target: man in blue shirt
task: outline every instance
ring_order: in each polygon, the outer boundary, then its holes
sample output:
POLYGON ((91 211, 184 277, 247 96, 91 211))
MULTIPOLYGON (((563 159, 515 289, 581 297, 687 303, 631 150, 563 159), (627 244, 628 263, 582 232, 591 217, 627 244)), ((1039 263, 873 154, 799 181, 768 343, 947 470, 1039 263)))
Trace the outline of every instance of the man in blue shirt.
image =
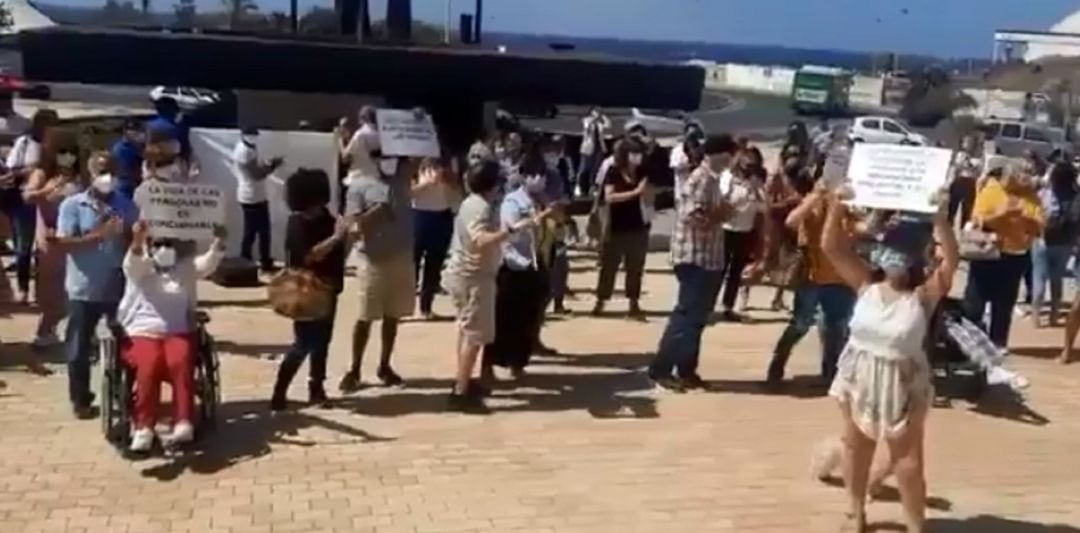
POLYGON ((116 188, 118 192, 131 199, 142 178, 142 155, 146 135, 141 125, 136 120, 126 120, 123 127, 123 136, 113 146, 110 152, 115 165, 116 188))
POLYGON ((113 177, 106 174, 96 178, 89 189, 71 196, 60 203, 56 233, 53 242, 67 251, 65 288, 68 296, 68 321, 65 340, 69 382, 69 397, 76 417, 84 420, 95 416, 92 406, 94 397, 90 390, 90 341, 98 322, 104 315, 114 319, 116 307, 122 292, 122 263, 127 247, 127 231, 136 221, 138 214, 134 203, 125 196, 114 191, 113 177))
POLYGON ((180 143, 180 150, 179 155, 186 160, 190 159, 191 154, 190 131, 187 125, 183 123, 183 115, 179 106, 173 98, 164 97, 154 101, 154 105, 158 115, 149 121, 146 126, 147 131, 160 133, 180 143))

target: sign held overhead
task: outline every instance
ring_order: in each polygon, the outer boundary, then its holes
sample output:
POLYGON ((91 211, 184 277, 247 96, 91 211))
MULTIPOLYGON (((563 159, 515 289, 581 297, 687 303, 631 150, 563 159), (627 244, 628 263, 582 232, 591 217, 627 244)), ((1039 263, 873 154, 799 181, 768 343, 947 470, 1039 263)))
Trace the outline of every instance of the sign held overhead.
POLYGON ((212 239, 215 226, 224 224, 225 207, 223 194, 217 186, 202 184, 185 184, 154 181, 146 181, 135 192, 135 201, 140 210, 140 218, 148 223, 151 237, 201 241, 212 239))
POLYGON ((848 181, 854 195, 849 204, 860 207, 926 213, 932 213, 937 210, 932 197, 947 183, 954 151, 942 148, 860 143, 856 145, 852 153, 848 174, 848 181))
POLYGON ((383 156, 423 157, 438 157, 441 153, 436 129, 431 115, 419 110, 378 109, 376 118, 381 148, 383 156))

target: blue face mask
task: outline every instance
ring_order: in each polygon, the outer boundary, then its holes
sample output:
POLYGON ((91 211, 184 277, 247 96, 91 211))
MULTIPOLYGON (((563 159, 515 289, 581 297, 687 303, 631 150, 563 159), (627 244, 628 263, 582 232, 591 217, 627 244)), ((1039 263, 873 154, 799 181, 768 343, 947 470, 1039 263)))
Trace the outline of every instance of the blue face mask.
POLYGON ((913 263, 910 257, 906 254, 902 252, 886 246, 879 246, 873 253, 871 258, 873 263, 884 272, 888 275, 899 275, 907 273, 911 267, 913 263))

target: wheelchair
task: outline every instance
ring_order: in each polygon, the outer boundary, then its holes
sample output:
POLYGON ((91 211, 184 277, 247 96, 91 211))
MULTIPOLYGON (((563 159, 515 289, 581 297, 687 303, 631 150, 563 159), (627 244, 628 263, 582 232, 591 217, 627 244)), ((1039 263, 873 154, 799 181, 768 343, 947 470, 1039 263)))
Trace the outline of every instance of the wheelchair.
MULTIPOLYGON (((131 421, 134 399, 134 371, 120 358, 125 336, 119 325, 102 323, 98 330, 100 370, 100 411, 103 434, 108 441, 123 452, 127 450, 132 431, 131 421)), ((194 421, 197 439, 205 431, 213 429, 221 401, 219 363, 212 336, 205 329, 211 318, 204 312, 198 311, 194 315, 195 331, 194 394, 196 420, 194 421)))
MULTIPOLYGON (((971 402, 977 402, 983 395, 987 388, 987 379, 986 370, 974 363, 946 333, 945 319, 949 316, 963 316, 964 312, 961 301, 947 297, 940 301, 929 322, 930 326, 927 333, 926 350, 934 377, 943 385, 945 390, 953 391, 971 402)), ((935 388, 940 392, 944 389, 940 386, 935 388)))

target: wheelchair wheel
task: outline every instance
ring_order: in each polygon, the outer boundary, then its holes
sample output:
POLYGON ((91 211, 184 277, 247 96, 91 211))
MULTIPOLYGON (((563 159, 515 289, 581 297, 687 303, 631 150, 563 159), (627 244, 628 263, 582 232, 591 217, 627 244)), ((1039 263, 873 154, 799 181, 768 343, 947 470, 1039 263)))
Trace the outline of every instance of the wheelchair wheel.
POLYGON ((213 338, 208 334, 204 332, 200 336, 200 355, 196 370, 196 380, 199 399, 199 409, 201 426, 207 428, 213 428, 216 423, 217 408, 220 403, 220 387, 217 355, 214 347, 213 338))
POLYGON ((130 374, 120 362, 119 348, 115 339, 111 337, 104 337, 99 344, 99 353, 101 365, 101 386, 100 395, 102 428, 106 439, 115 445, 120 446, 124 445, 130 433, 130 398, 132 387, 130 374))

